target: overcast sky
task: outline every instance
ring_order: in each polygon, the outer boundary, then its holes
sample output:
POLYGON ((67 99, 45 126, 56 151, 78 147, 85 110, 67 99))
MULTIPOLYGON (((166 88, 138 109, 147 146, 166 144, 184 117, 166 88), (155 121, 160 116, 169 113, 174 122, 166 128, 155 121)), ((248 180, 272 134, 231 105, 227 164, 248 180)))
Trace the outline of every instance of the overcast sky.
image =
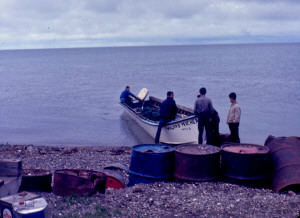
POLYGON ((62 0, 0 0, 0 49, 47 48, 70 47, 95 47, 114 46, 196 44, 272 42, 300 42, 300 0, 173 0, 62 0))

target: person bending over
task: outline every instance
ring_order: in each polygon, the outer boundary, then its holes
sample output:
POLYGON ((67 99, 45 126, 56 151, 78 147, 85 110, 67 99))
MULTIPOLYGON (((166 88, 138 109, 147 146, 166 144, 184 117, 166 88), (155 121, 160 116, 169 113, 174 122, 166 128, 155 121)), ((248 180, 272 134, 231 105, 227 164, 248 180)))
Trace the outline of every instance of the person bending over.
POLYGON ((135 95, 130 92, 130 86, 126 86, 125 90, 121 93, 120 97, 120 101, 123 103, 128 104, 126 105, 132 106, 133 104, 131 96, 132 97, 135 99, 139 100, 135 95))

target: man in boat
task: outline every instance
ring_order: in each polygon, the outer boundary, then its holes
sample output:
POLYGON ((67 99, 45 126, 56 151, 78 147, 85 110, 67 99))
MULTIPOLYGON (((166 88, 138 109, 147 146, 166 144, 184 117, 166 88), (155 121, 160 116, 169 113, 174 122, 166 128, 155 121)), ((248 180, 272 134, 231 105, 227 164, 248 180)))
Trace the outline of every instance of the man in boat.
POLYGON ((176 115, 178 111, 178 109, 174 100, 174 94, 172 91, 168 91, 167 94, 167 99, 162 102, 160 106, 160 118, 158 127, 155 139, 155 143, 159 143, 160 136, 162 127, 166 125, 169 122, 173 120, 175 120, 176 115))
POLYGON ((206 144, 212 144, 211 122, 211 116, 213 115, 214 111, 211 99, 206 97, 206 88, 202 87, 199 91, 200 91, 200 97, 196 99, 194 107, 194 112, 195 114, 198 118, 198 129, 199 133, 198 140, 198 144, 202 144, 203 142, 203 137, 202 139, 203 131, 204 127, 205 127, 207 142, 206 140, 206 144))
POLYGON ((139 100, 135 95, 130 92, 130 86, 126 86, 125 90, 121 93, 120 97, 120 101, 123 103, 128 104, 126 105, 132 106, 133 104, 131 96, 132 97, 135 99, 139 100))
POLYGON ((229 127, 231 134, 231 138, 232 142, 236 143, 240 143, 239 132, 239 126, 241 114, 241 110, 236 100, 236 93, 233 92, 229 94, 229 99, 231 103, 227 119, 227 123, 229 126, 229 127))

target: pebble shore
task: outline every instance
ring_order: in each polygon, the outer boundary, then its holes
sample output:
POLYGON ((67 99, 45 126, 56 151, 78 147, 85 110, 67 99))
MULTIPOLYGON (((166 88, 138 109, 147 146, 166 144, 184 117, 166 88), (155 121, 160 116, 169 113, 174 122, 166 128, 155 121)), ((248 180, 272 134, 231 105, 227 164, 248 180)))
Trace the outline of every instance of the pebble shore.
MULTIPOLYGON (((122 189, 118 190, 108 189, 104 195, 99 193, 91 196, 77 197, 73 196, 67 197, 63 197, 57 196, 52 193, 37 193, 44 197, 48 203, 50 217, 299 217, 300 213, 300 193, 296 193, 289 191, 282 193, 276 193, 269 189, 258 189, 227 183, 220 181, 212 182, 170 182, 168 183, 160 182, 152 184, 140 184, 122 189)), ((23 169, 46 169, 52 171, 65 168, 78 169, 100 170, 105 166, 112 163, 121 163, 128 167, 130 162, 131 152, 131 147, 125 147, 90 146, 80 147, 57 147, 26 145, 12 145, 6 144, 0 146, 0 159, 13 159, 17 158, 22 160, 23 169)))

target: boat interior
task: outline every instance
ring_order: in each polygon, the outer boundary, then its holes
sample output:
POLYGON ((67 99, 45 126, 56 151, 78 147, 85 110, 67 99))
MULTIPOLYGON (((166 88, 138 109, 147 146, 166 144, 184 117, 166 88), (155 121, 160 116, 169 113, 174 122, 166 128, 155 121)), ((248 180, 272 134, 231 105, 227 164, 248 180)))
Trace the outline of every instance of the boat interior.
MULTIPOLYGON (((128 108, 143 119, 148 120, 152 122, 158 122, 159 120, 159 112, 160 104, 164 101, 160 99, 150 96, 148 100, 141 102, 137 102, 130 106, 126 105, 128 108)), ((194 111, 190 108, 185 107, 180 105, 177 105, 178 109, 178 112, 175 120, 178 120, 194 115, 194 111)))

